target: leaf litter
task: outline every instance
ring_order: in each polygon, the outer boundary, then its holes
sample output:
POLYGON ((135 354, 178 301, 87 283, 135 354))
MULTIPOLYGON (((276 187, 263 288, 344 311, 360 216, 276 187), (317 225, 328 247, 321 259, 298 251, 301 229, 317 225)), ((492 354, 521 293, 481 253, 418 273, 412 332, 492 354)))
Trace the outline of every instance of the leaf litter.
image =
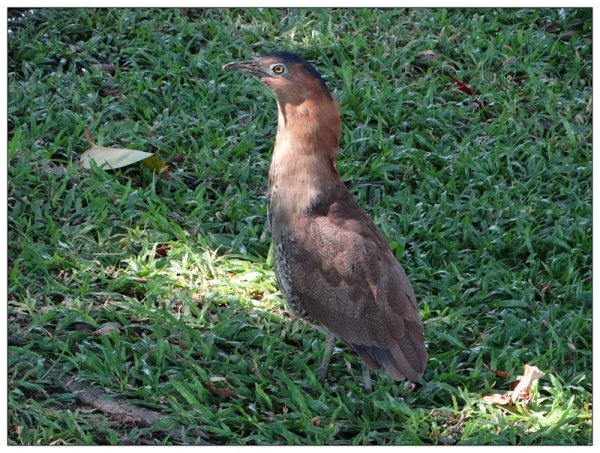
POLYGON ((141 161, 142 163, 160 176, 165 176, 168 172, 168 167, 162 158, 153 153, 125 148, 110 148, 97 145, 92 140, 88 129, 86 128, 84 132, 85 137, 90 147, 81 156, 79 162, 80 167, 86 169, 90 169, 92 160, 100 167, 106 169, 116 169, 130 165, 141 161))
MULTIPOLYGON (((486 403, 494 405, 506 405, 518 402, 525 406, 526 406, 530 399, 530 390, 533 384, 539 379, 545 375, 539 368, 526 364, 524 368, 523 376, 519 376, 519 381, 511 392, 504 393, 502 394, 498 393, 484 396, 483 399, 486 403)), ((490 371, 494 372, 495 371, 485 367, 490 371)))

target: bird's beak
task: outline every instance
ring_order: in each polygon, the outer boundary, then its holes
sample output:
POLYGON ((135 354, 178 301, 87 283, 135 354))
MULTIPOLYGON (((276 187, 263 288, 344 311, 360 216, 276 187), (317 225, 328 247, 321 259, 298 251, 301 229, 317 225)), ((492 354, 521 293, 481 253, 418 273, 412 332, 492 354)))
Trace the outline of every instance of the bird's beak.
POLYGON ((263 77, 269 74, 264 70, 262 65, 256 61, 245 61, 241 62, 233 62, 223 65, 222 70, 232 70, 237 71, 258 77, 263 77))

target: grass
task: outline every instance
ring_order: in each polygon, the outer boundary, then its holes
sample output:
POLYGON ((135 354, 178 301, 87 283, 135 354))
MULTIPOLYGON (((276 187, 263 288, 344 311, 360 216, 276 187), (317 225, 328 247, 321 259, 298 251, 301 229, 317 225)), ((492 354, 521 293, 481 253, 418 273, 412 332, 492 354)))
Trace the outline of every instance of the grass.
POLYGON ((181 10, 175 9, 43 9, 34 11, 9 10, 8 73, 8 443, 17 445, 76 444, 438 444, 487 445, 591 444, 592 188, 592 9, 397 9, 381 10, 273 9, 181 10), (259 84, 220 70, 223 63, 285 47, 315 62, 341 104, 343 131, 338 169, 358 200, 383 231, 417 292, 430 360, 421 386, 410 394, 384 374, 376 374, 372 395, 361 391, 359 360, 341 344, 336 349, 325 388, 314 377, 324 348, 323 335, 287 315, 275 285, 265 220, 265 184, 276 123, 275 102, 259 84), (87 127, 98 144, 158 152, 172 170, 161 179, 139 164, 115 171, 77 169, 77 159, 87 147, 82 133, 87 127), (165 416, 148 427, 131 418, 94 410, 79 399, 66 383, 75 382, 165 416), (509 391, 526 363, 547 373, 532 390, 528 408, 488 405, 482 396, 509 391), (469 96, 451 77, 465 83, 475 94, 469 96))

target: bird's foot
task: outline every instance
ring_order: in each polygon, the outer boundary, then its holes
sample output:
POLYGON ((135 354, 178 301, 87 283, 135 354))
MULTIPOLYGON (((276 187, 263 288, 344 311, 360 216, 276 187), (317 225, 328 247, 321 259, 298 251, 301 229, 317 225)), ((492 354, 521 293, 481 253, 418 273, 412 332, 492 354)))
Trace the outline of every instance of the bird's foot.
POLYGON ((322 363, 317 372, 317 376, 320 383, 324 386, 326 376, 330 361, 333 351, 335 342, 335 338, 332 333, 327 333, 326 336, 325 347, 325 351, 323 357, 322 363))

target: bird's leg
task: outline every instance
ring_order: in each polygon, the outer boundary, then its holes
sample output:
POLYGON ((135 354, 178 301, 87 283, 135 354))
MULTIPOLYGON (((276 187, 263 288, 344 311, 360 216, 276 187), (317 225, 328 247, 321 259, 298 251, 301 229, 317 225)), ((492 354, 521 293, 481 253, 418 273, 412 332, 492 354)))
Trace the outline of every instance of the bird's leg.
POLYGON ((325 353, 324 351, 323 359, 318 371, 318 378, 321 383, 324 384, 327 371, 333 351, 334 346, 335 342, 335 337, 332 333, 326 332, 325 349, 325 353))
POLYGON ((370 370, 368 366, 363 362, 361 362, 362 366, 363 387, 366 393, 370 393, 372 390, 372 388, 370 376, 370 370))

